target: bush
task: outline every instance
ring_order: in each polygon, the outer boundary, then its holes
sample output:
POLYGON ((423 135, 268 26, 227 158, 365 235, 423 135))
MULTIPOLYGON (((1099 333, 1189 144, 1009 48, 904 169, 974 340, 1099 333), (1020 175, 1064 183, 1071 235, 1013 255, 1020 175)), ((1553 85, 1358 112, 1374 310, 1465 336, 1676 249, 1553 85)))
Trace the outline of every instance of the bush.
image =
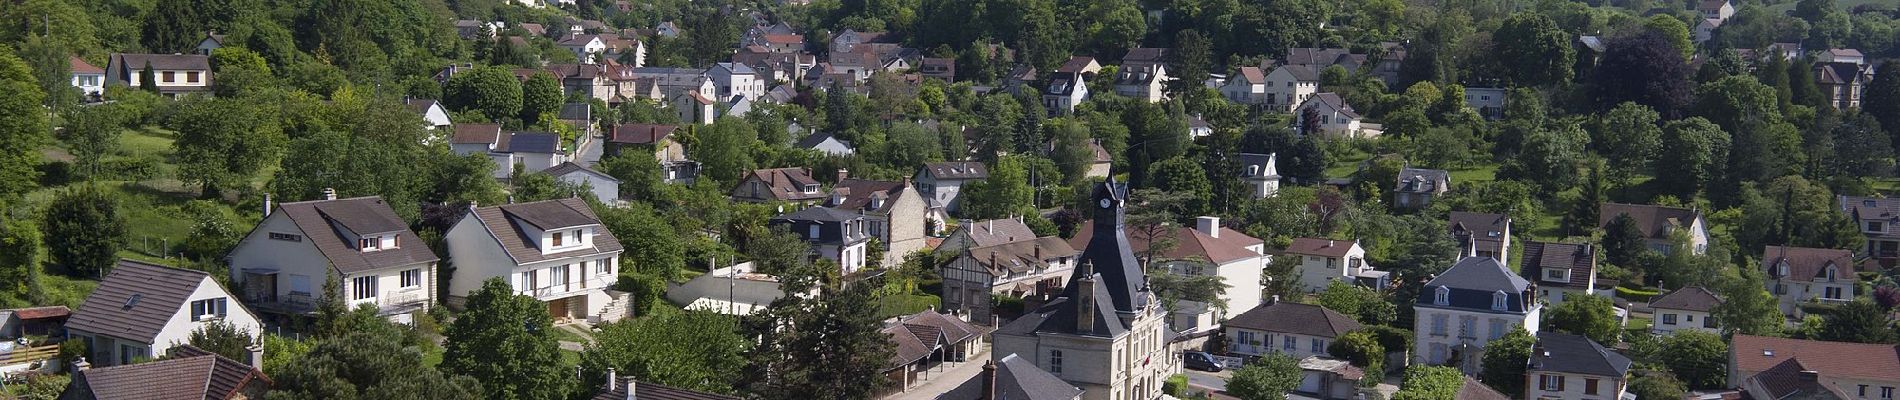
POLYGON ((86 343, 82 340, 68 340, 61 343, 59 347, 58 359, 61 361, 62 368, 68 367, 79 358, 84 357, 88 354, 88 349, 86 343))
POLYGON ((74 167, 72 163, 65 161, 51 161, 39 165, 38 169, 41 175, 40 180, 40 185, 49 187, 66 185, 74 179, 73 174, 74 167))
POLYGON ((1178 374, 1167 377, 1163 384, 1163 391, 1168 394, 1177 398, 1187 398, 1188 379, 1187 375, 1178 374))
POLYGON ((103 180, 112 180, 135 181, 151 179, 159 176, 160 166, 160 161, 152 157, 129 157, 127 158, 108 158, 100 162, 98 174, 94 179, 103 180))
POLYGON ((1616 286, 1617 297, 1634 302, 1648 302, 1653 298, 1661 294, 1660 289, 1647 287, 1640 289, 1634 289, 1622 286, 1616 286))

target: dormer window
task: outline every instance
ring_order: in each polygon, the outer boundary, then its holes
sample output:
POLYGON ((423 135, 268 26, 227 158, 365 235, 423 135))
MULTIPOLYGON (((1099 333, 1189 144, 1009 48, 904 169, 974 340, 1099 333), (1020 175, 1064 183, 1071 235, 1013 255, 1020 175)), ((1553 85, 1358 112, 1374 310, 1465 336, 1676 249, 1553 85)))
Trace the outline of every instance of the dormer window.
POLYGON ((1823 271, 1823 278, 1829 282, 1834 282, 1837 277, 1837 270, 1835 266, 1829 264, 1823 271))
POLYGON ((1493 294, 1491 309, 1495 310, 1502 311, 1507 309, 1507 305, 1508 295, 1502 291, 1498 291, 1493 294))
POLYGON ((1441 286, 1435 289, 1434 296, 1434 305, 1448 305, 1449 301, 1449 288, 1441 286))
POLYGON ((394 235, 380 235, 376 236, 364 236, 358 239, 358 249, 363 252, 368 252, 398 248, 399 246, 398 237, 394 235))
POLYGON ((1873 233, 1883 233, 1886 229, 1885 222, 1877 220, 1864 221, 1864 226, 1863 228, 1864 232, 1873 233))
POLYGON ((560 247, 564 245, 564 232, 553 232, 551 240, 551 247, 560 247))
POLYGON ((819 185, 815 184, 806 184, 803 189, 805 193, 815 193, 818 191, 819 185))
POLYGON ((1788 276, 1788 265, 1784 262, 1777 265, 1776 274, 1777 277, 1783 277, 1788 276))

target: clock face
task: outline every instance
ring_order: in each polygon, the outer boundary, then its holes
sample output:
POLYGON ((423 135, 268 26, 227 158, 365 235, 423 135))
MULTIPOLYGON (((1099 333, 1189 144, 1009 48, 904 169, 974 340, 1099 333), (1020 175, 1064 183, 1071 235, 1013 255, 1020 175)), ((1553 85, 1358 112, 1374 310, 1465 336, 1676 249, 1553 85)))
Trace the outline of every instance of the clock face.
POLYGON ((1099 200, 1099 204, 1101 208, 1110 208, 1112 203, 1110 199, 1108 199, 1104 198, 1104 199, 1099 200))

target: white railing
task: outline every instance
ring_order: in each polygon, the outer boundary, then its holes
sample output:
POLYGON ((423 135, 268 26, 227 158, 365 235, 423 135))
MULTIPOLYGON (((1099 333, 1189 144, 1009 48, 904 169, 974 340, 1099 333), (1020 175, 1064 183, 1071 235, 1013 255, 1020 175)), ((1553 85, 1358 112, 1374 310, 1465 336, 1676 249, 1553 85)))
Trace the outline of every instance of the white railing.
POLYGON ((382 297, 384 305, 401 305, 424 301, 426 300, 426 292, 419 287, 414 288, 402 289, 385 292, 382 297))

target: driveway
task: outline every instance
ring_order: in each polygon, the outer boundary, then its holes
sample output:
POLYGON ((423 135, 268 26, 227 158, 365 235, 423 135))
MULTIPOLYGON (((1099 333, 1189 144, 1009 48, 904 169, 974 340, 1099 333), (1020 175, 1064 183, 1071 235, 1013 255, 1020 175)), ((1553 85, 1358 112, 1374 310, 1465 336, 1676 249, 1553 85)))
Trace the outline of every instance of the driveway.
POLYGON ((1223 370, 1222 372, 1214 373, 1192 370, 1183 370, 1189 379, 1189 385, 1192 387, 1217 392, 1225 391, 1226 380, 1232 376, 1233 370, 1223 370))

